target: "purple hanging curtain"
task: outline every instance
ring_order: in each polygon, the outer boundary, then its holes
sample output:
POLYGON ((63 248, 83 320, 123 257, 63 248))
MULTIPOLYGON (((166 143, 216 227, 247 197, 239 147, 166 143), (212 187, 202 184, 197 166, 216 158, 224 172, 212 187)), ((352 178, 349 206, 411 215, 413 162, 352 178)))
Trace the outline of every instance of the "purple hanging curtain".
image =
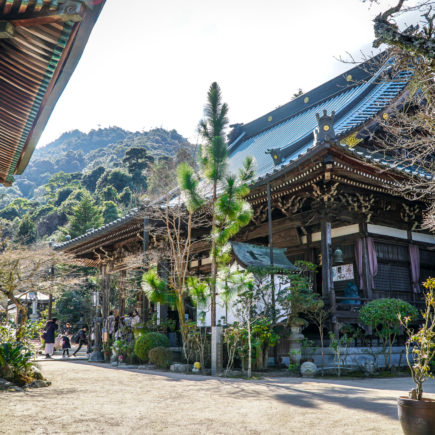
MULTIPOLYGON (((374 276, 376 276, 378 270, 378 266, 376 252, 374 244, 373 239, 367 236, 366 240, 368 257, 369 269, 371 280, 371 286, 373 290, 375 288, 374 283, 374 276)), ((358 271, 360 278, 360 289, 364 289, 365 287, 363 276, 363 243, 364 239, 361 238, 357 240, 355 247, 355 257, 358 271)))
POLYGON ((414 245, 409 245, 409 253, 411 269, 412 290, 415 294, 420 292, 419 282, 420 278, 420 257, 419 250, 418 246, 414 245))
POLYGON ((365 288, 364 284, 363 273, 363 254, 362 256, 363 248, 363 239, 361 238, 359 239, 358 239, 355 245, 355 258, 358 272, 360 279, 360 290, 365 288))
POLYGON ((375 287, 374 282, 374 278, 376 275, 378 271, 378 266, 376 253, 375 246, 373 239, 369 237, 367 237, 367 245, 368 257, 369 267, 371 278, 371 286, 373 290, 375 287))

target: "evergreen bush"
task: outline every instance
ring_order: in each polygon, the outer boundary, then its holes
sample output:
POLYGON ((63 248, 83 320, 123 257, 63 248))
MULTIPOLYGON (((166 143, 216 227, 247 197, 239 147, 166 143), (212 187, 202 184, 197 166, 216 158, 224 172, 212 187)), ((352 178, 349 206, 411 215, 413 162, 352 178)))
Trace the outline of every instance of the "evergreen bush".
POLYGON ((159 347, 169 347, 169 339, 165 335, 158 333, 154 332, 150 332, 139 336, 135 343, 134 352, 141 362, 147 363, 149 360, 149 351, 154 348, 159 347))
POLYGON ((418 310, 406 301, 400 299, 386 298, 382 298, 371 301, 362 307, 359 315, 361 323, 373 328, 375 333, 379 340, 382 347, 385 360, 386 369, 391 369, 392 346, 393 346, 397 335, 401 334, 401 328, 399 316, 403 318, 408 317, 412 320, 418 319, 418 310))
POLYGON ((172 360, 172 354, 171 350, 165 347, 160 346, 154 348, 150 350, 148 355, 149 357, 149 362, 157 367, 157 368, 166 369, 168 368, 172 360))

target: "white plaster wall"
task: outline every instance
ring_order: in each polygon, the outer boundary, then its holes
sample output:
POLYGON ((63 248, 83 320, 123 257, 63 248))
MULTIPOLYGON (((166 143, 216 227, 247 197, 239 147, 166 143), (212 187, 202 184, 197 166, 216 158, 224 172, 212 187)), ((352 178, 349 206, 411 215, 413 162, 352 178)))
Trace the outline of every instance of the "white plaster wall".
MULTIPOLYGON (((240 320, 237 317, 236 303, 237 296, 235 296, 228 303, 226 307, 221 297, 217 293, 216 304, 216 315, 217 323, 222 325, 231 324, 240 320)), ((197 311, 197 326, 211 326, 211 312, 210 307, 211 303, 209 298, 206 306, 198 306, 197 311), (202 322, 202 315, 205 311, 205 315, 204 322, 202 322)), ((289 286, 289 282, 284 282, 282 275, 274 275, 275 290, 275 294, 277 294, 280 287, 284 288, 289 286)), ((261 280, 264 286, 267 286, 270 282, 270 276, 261 280)), ((271 303, 272 295, 270 291, 266 296, 266 303, 271 303)), ((257 305, 257 307, 260 311, 264 308, 265 304, 262 300, 257 305)), ((281 306, 276 302, 276 309, 281 311, 281 306)), ((258 279, 255 279, 255 285, 260 285, 258 279)), ((219 284, 217 286, 217 292, 221 291, 219 284)))

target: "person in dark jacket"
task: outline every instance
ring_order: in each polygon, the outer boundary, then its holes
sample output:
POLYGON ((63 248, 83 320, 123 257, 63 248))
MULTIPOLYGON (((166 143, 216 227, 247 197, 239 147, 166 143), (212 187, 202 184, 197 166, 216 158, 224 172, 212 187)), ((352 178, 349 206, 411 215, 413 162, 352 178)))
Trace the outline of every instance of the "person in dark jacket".
POLYGON ((85 325, 79 332, 78 335, 78 340, 79 347, 74 351, 75 352, 71 355, 75 357, 77 353, 81 348, 83 345, 87 345, 87 341, 86 332, 87 329, 85 325))
POLYGON ((50 358, 53 353, 55 340, 55 332, 58 328, 57 322, 57 318, 53 318, 53 319, 48 321, 45 327, 44 339, 45 343, 45 354, 46 358, 50 358))
POLYGON ((69 350, 71 347, 70 340, 67 334, 64 334, 62 338, 62 346, 63 352, 62 357, 63 357, 67 356, 69 359, 69 350))

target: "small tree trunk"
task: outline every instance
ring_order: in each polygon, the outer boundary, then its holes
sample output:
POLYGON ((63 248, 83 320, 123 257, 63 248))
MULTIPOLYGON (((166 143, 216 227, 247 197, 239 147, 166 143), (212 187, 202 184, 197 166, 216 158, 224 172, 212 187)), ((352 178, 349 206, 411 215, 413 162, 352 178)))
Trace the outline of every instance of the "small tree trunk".
POLYGON ((421 381, 417 381, 416 383, 417 387, 417 400, 422 400, 422 396, 423 392, 422 383, 421 381))
POLYGON ((248 335, 248 372, 247 374, 249 379, 251 377, 252 367, 252 349, 251 334, 250 321, 249 319, 247 323, 248 335))
POLYGON ((263 369, 263 352, 261 344, 256 347, 256 361, 255 361, 257 370, 258 369, 263 369))
POLYGON ((321 347, 321 374, 323 377, 324 373, 324 350, 323 331, 323 327, 321 326, 319 326, 319 330, 321 347))
POLYGON ((48 319, 50 320, 52 317, 52 295, 53 294, 49 293, 49 297, 48 310, 48 319))
POLYGON ((263 368, 266 369, 267 369, 268 365, 269 349, 269 348, 270 347, 266 346, 263 352, 263 368))
POLYGON ((18 299, 13 296, 10 297, 11 300, 15 305, 17 309, 16 323, 17 323, 16 337, 16 341, 19 342, 23 339, 25 326, 27 322, 27 309, 18 299))

